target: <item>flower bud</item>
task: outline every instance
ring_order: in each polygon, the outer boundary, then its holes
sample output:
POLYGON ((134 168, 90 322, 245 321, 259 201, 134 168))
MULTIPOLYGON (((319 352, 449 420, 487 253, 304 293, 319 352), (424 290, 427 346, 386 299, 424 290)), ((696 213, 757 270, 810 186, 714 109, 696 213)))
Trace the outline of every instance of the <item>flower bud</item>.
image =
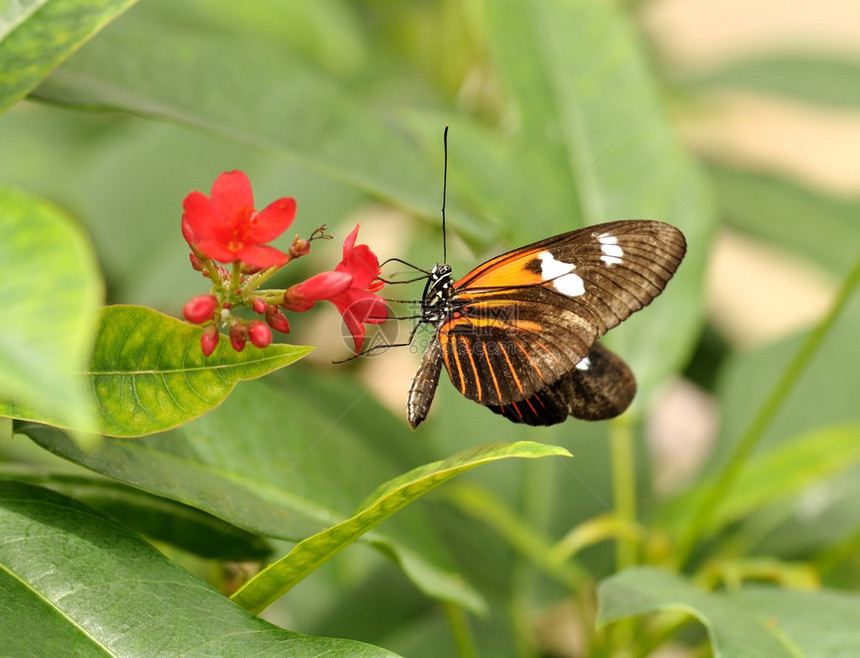
POLYGON ((235 351, 240 352, 244 349, 246 343, 248 331, 246 326, 237 322, 231 326, 229 332, 231 345, 235 351))
POLYGON ((202 324, 212 319, 218 304, 218 299, 213 295, 208 294, 204 295, 198 295, 187 302, 183 309, 183 316, 190 322, 194 324, 202 324))
POLYGON ((297 237, 289 249, 289 255, 293 258, 298 258, 308 254, 311 249, 311 244, 309 240, 297 237))
MULTIPOLYGON (((204 266, 203 262, 195 253, 191 252, 189 255, 189 257, 192 267, 196 271, 204 271, 204 266)), ((204 272, 204 276, 208 276, 208 272, 204 272)))
POLYGON ((253 311, 258 314, 262 314, 267 311, 268 305, 264 299, 259 297, 253 298, 252 307, 253 311))
POLYGON ((334 297, 349 288, 352 282, 352 277, 349 273, 334 271, 326 271, 313 276, 301 283, 293 286, 286 290, 284 296, 284 306, 290 310, 299 311, 308 310, 314 302, 334 297))
POLYGON ((275 306, 271 305, 266 310, 265 314, 266 322, 274 329, 282 333, 289 333, 290 329, 288 320, 282 311, 275 306))
POLYGON ((208 357, 215 349, 218 343, 220 335, 217 329, 217 326, 213 324, 206 327, 201 337, 201 346, 204 356, 208 357))
POLYGON ((249 324, 248 331, 248 337, 252 344, 259 348, 263 348, 269 345, 272 341, 272 333, 268 326, 260 320, 255 319, 249 324))

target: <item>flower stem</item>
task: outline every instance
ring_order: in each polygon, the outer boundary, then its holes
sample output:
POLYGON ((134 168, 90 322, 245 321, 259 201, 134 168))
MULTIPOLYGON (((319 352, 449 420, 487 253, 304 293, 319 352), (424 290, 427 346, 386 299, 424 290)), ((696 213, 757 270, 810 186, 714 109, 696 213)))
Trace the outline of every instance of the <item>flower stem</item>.
POLYGON ((860 282, 860 259, 846 278, 829 312, 809 334, 747 429, 691 519, 680 541, 677 556, 677 564, 682 567, 689 558, 696 543, 706 532, 720 503, 739 476, 749 455, 762 439, 765 431, 837 319, 860 282))

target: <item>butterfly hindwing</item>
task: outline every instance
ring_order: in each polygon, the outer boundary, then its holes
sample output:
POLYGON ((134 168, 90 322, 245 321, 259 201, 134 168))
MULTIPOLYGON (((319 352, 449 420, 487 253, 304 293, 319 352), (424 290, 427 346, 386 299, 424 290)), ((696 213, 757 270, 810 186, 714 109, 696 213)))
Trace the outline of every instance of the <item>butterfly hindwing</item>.
POLYGON ((634 398, 636 390, 635 378, 625 362, 597 341, 585 359, 557 381, 529 398, 504 405, 487 405, 494 412, 502 415, 513 422, 534 425, 552 425, 563 421, 569 416, 591 421, 611 419, 625 411, 634 398))

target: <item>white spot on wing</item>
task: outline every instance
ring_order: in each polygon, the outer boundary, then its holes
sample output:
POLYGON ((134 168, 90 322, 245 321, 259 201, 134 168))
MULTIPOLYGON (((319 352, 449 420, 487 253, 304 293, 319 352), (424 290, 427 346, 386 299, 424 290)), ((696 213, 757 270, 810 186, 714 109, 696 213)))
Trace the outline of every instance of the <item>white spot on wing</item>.
POLYGON ((603 233, 597 236, 598 241, 601 247, 602 255, 600 259, 608 265, 617 264, 622 264, 623 250, 618 244, 618 238, 607 233, 603 233))
POLYGON ((587 355, 576 364, 575 368, 582 371, 586 371, 590 369, 591 363, 587 355))
POLYGON ((544 251, 537 256, 541 261, 541 274, 544 281, 552 281, 553 287, 559 292, 565 295, 574 297, 581 296, 585 292, 583 279, 574 273, 575 265, 556 260, 550 252, 544 251))

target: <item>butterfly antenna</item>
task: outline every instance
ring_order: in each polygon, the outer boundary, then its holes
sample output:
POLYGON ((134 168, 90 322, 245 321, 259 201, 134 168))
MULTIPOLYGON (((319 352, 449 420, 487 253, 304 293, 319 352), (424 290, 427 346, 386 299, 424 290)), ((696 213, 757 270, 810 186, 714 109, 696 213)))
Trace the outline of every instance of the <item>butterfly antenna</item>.
POLYGON ((449 127, 445 126, 443 135, 444 155, 443 180, 443 191, 442 216, 443 251, 443 263, 447 263, 447 250, 446 227, 446 214, 447 180, 448 158, 448 144, 447 140, 449 127))

